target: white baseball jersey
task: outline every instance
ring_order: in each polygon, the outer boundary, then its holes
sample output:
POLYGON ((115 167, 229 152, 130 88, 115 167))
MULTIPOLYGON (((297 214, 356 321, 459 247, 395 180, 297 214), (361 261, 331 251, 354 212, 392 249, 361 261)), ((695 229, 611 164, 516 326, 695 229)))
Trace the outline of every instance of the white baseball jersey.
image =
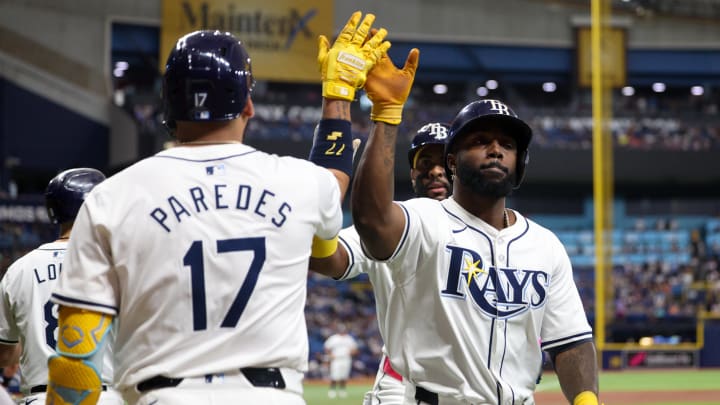
POLYGON ((333 334, 324 342, 324 348, 330 352, 333 357, 338 358, 352 358, 352 352, 357 349, 357 344, 354 338, 348 334, 333 334))
MULTIPOLYGON (((344 280, 356 277, 363 273, 367 274, 373 287, 379 330, 384 342, 386 338, 386 328, 393 328, 386 325, 386 316, 388 300, 394 287, 390 269, 385 263, 372 260, 363 251, 359 236, 355 228, 352 226, 341 230, 339 240, 346 250, 348 254, 349 263, 345 273, 339 280, 344 280)), ((387 404, 398 404, 403 402, 405 390, 402 380, 397 378, 397 375, 389 375, 385 370, 384 363, 387 353, 387 347, 383 346, 383 353, 372 389, 363 400, 366 405, 378 403, 387 404)))
POLYGON ((406 403, 405 399, 406 387, 401 376, 391 368, 384 346, 383 348, 383 355, 380 362, 374 383, 370 391, 366 392, 363 399, 363 405, 402 405, 406 403))
POLYGON ((385 263, 372 260, 364 252, 361 246, 360 238, 354 226, 342 229, 339 236, 339 241, 345 248, 348 254, 349 263, 345 273, 339 280, 345 280, 354 278, 364 273, 368 275, 372 285, 375 298, 376 309, 379 328, 381 336, 385 339, 385 316, 387 305, 387 301, 394 286, 390 271, 388 267, 385 263))
MULTIPOLYGON (((10 266, 0 283, 0 343, 21 343, 23 347, 20 362, 22 377, 21 391, 27 393, 30 387, 48 384, 48 357, 55 354, 58 318, 57 305, 49 301, 53 289, 63 269, 63 261, 68 243, 62 240, 42 245, 19 259, 10 266)), ((112 343, 106 346, 101 379, 108 384, 112 383, 113 372, 112 355, 112 343)), ((113 333, 108 337, 111 343, 113 333)))
POLYGON ((326 240, 336 236, 343 224, 339 188, 331 172, 304 160, 267 154, 241 143, 196 147, 175 147, 140 161, 98 185, 86 199, 75 224, 62 277, 52 297, 56 302, 115 315, 119 323, 116 342, 116 378, 120 389, 127 389, 152 376, 183 377, 200 376, 245 367, 277 367, 306 371, 308 358, 308 339, 304 312, 308 266, 313 234, 326 240))
POLYGON ((389 297, 386 317, 385 340, 393 367, 411 382, 450 400, 482 404, 508 404, 531 403, 541 359, 538 337, 542 339, 542 349, 548 349, 592 337, 572 274, 570 260, 563 246, 553 233, 515 212, 517 220, 512 226, 498 230, 464 210, 452 197, 441 202, 424 197, 399 203, 406 216, 406 228, 394 253, 387 261, 395 286, 389 297))

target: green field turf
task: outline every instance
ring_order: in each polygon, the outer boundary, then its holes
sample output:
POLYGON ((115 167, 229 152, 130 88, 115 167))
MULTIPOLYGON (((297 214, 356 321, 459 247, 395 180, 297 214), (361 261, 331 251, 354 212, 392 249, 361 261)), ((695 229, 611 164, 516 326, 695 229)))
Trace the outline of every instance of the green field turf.
MULTIPOLYGON (((662 370, 658 371, 607 371, 600 374, 600 385, 601 391, 614 391, 618 392, 631 391, 670 391, 693 390, 720 390, 720 370, 662 370)), ((333 399, 327 398, 328 386, 323 383, 314 382, 305 385, 305 399, 308 405, 360 405, 365 392, 370 389, 371 384, 348 386, 348 397, 343 399, 339 398, 333 399)), ((537 388, 537 392, 548 391, 561 391, 555 373, 550 372, 545 374, 537 388)), ((720 397, 718 400, 709 402, 693 402, 692 405, 720 405, 720 397)), ((687 405, 687 403, 673 402, 658 402, 651 405, 687 405)))
POLYGON ((372 383, 365 385, 348 385, 347 390, 348 394, 347 398, 338 398, 332 399, 328 398, 328 385, 324 384, 320 385, 315 384, 306 384, 304 388, 304 396, 305 400, 308 405, 361 405, 364 394, 372 387, 372 383))
MULTIPOLYGON (((720 390, 720 370, 661 370, 657 371, 607 371, 600 374, 600 391, 655 391, 702 390, 720 390)), ((554 373, 546 373, 538 387, 537 391, 560 391, 560 386, 554 373)))

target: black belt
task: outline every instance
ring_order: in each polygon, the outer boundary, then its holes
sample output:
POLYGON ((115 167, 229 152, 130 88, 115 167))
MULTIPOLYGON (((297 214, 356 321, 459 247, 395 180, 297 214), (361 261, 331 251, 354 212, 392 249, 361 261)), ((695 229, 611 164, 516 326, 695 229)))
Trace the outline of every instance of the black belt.
MULTIPOLYGON (((37 385, 30 388, 30 393, 32 394, 39 393, 43 393, 47 391, 47 385, 37 385)), ((107 387, 106 385, 102 385, 102 389, 103 391, 107 391, 107 387)))
POLYGON ((420 402, 431 405, 438 405, 439 403, 438 395, 435 393, 427 390, 419 386, 416 386, 415 398, 420 404, 420 402))
MULTIPOLYGON (((251 384, 256 387, 268 387, 280 389, 284 389, 286 385, 279 368, 243 368, 239 370, 251 384)), ((156 389, 174 387, 178 386, 185 378, 171 378, 163 376, 156 376, 139 382, 136 387, 139 392, 144 392, 156 389)), ((207 382, 212 382, 213 374, 204 376, 207 382)))

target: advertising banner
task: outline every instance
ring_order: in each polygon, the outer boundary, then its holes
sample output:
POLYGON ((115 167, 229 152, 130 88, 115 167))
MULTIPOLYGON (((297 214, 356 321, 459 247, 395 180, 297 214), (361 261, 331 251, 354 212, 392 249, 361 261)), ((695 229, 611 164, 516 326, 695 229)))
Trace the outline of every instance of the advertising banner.
POLYGON ((255 78, 261 80, 299 82, 319 82, 320 78, 317 65, 317 39, 320 34, 326 35, 331 41, 334 34, 333 24, 334 0, 311 0, 300 2, 289 0, 234 0, 162 0, 160 53, 159 57, 160 71, 164 73, 164 65, 171 49, 180 37, 197 30, 219 30, 233 33, 244 45, 250 54, 255 78))

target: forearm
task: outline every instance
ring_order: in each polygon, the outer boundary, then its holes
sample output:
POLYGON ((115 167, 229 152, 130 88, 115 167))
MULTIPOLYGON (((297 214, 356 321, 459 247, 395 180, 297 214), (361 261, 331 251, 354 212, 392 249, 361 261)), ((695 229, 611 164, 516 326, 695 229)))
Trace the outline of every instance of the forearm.
MULTIPOLYGON (((377 258, 382 259, 389 257, 393 252, 400 234, 395 232, 398 212, 399 208, 393 203, 394 195, 394 177, 395 155, 398 127, 381 122, 375 122, 355 175, 351 197, 353 221, 358 233, 371 254, 377 258)), ((402 213, 398 213, 402 219, 402 213)))
POLYGON ((0 367, 8 367, 18 363, 19 361, 21 350, 21 346, 18 344, 11 345, 5 344, 0 344, 0 367))
POLYGON ((558 354, 555 359, 555 370, 559 380, 563 393, 570 403, 572 404, 575 397, 582 392, 590 391, 598 395, 598 370, 595 347, 593 342, 586 342, 558 354))
MULTIPOLYGON (((333 119, 351 121, 351 102, 344 100, 323 98, 322 107, 321 119, 333 119)), ((327 168, 335 177, 340 188, 341 201, 343 200, 349 187, 350 180, 350 176, 343 171, 331 168, 327 168)))
POLYGON ((339 119, 344 120, 351 121, 351 102, 349 101, 337 99, 330 99, 323 97, 321 117, 323 119, 339 119))
POLYGON ((345 273, 349 264, 349 260, 347 252, 341 244, 338 244, 337 250, 331 255, 327 257, 321 258, 310 257, 309 268, 315 272, 336 279, 342 277, 345 273))

